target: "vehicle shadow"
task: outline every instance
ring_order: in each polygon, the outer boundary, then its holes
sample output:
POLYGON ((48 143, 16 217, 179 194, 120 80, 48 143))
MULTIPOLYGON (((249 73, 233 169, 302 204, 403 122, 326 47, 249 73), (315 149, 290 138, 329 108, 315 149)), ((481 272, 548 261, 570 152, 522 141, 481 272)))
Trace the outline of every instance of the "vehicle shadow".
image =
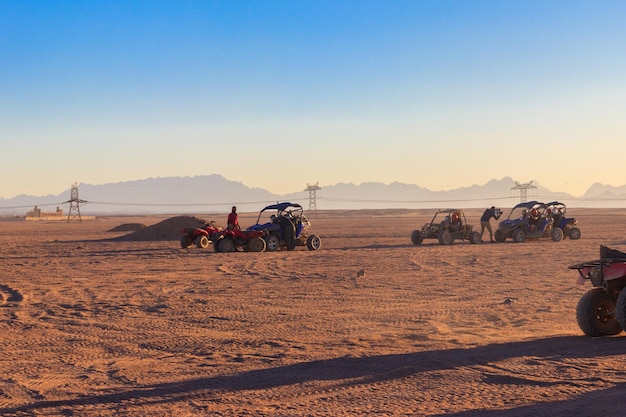
MULTIPOLYGON (((361 357, 344 357, 306 362, 271 368, 253 370, 231 375, 199 378, 173 382, 141 386, 68 400, 42 400, 18 406, 0 408, 0 414, 25 413, 60 408, 108 405, 119 407, 120 402, 131 401, 134 405, 181 401, 201 393, 209 397, 214 393, 216 398, 225 392, 239 392, 249 390, 261 390, 316 381, 343 381, 345 386, 377 383, 414 376, 425 372, 447 370, 475 366, 487 366, 494 362, 515 358, 531 356, 538 361, 545 360, 569 362, 573 359, 596 359, 624 354, 626 346, 626 337, 599 338, 595 339, 582 336, 556 336, 547 338, 513 342, 492 344, 478 347, 361 357)), ((574 400, 550 401, 517 408, 521 415, 542 415, 558 403, 561 407, 569 402, 580 402, 579 396, 574 400)), ((505 411, 474 410, 442 415, 460 417, 513 415, 510 409, 505 411)), ((599 390, 580 395, 593 403, 602 399, 607 391, 615 390, 621 393, 626 387, 626 383, 617 383, 611 388, 599 390)), ((544 386, 547 382, 524 379, 517 384, 544 386)))

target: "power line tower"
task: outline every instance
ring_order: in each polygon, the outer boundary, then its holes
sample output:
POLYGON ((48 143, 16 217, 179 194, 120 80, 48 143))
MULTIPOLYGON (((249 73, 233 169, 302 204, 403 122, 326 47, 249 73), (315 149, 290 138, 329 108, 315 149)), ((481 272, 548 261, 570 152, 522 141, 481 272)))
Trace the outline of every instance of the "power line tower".
POLYGON ((71 184, 71 196, 70 200, 66 201, 66 203, 70 203, 70 207, 69 209, 67 221, 69 222, 73 212, 77 212, 79 220, 82 222, 80 211, 80 203, 87 203, 87 201, 79 199, 78 192, 78 188, 77 183, 71 184))
POLYGON ((307 188, 304 190, 309 192, 309 210, 317 210, 316 200, 317 198, 317 191, 322 189, 318 186, 319 182, 315 183, 317 184, 311 185, 310 186, 307 182, 307 188))
POLYGON ((510 189, 513 190, 519 190, 520 196, 520 202, 525 202, 527 201, 528 191, 530 189, 535 189, 537 188, 533 183, 532 179, 531 181, 527 183, 521 184, 519 182, 515 181, 515 186, 510 189))

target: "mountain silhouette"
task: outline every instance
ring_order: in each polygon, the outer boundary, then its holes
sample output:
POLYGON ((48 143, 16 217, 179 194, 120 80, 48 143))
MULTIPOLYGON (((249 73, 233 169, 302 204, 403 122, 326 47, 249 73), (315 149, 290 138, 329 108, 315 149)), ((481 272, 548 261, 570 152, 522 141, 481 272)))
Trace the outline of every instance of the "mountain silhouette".
MULTIPOLYGON (((289 201, 309 207, 309 193, 303 190, 279 196, 261 188, 251 188, 239 182, 229 180, 217 174, 199 176, 152 178, 99 185, 78 184, 79 198, 87 203, 81 203, 81 212, 90 214, 183 213, 226 212, 233 205, 237 205, 240 212, 256 212, 266 205, 282 201, 289 201)), ((315 204, 319 210, 345 209, 422 208, 479 208, 494 205, 504 208, 512 207, 520 201, 519 190, 514 189, 517 183, 509 176, 498 180, 494 179, 483 185, 475 185, 442 191, 433 191, 418 185, 395 182, 389 184, 369 182, 359 184, 345 183, 322 186, 316 196, 315 204)), ((626 205, 626 186, 616 187, 596 183, 580 198, 561 192, 554 192, 533 181, 532 187, 527 190, 527 198, 545 201, 560 200, 571 206, 592 207, 622 207, 626 205)), ((69 189, 58 195, 36 196, 21 195, 10 199, 0 199, 0 215, 22 214, 36 206, 48 211, 54 210, 54 206, 61 207, 67 212, 69 208, 70 193, 69 189)))

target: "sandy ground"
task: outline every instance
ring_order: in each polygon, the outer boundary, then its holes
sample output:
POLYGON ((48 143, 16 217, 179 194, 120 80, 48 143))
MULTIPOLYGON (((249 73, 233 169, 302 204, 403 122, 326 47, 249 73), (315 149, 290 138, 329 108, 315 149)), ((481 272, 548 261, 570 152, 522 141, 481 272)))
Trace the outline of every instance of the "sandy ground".
MULTIPOLYGON (((539 416, 622 416, 626 387, 626 336, 593 339, 583 336, 576 323, 575 308, 580 296, 592 287, 575 285, 577 274, 566 266, 597 258, 600 244, 626 250, 626 210, 571 210, 583 232, 580 240, 471 245, 462 241, 446 247, 428 239, 422 246, 412 246, 409 234, 432 216, 432 210, 310 212, 314 232, 322 237, 322 248, 318 251, 220 253, 197 248, 181 249, 178 240, 112 241, 129 232, 109 232, 119 224, 138 223, 149 227, 174 216, 107 217, 88 222, 0 222, 0 372, 0 414, 23 416, 205 416, 539 416)), ((239 217, 243 227, 253 223, 253 213, 239 217)), ((479 225, 479 211, 467 212, 472 224, 479 225)), ((196 214, 208 221, 216 216, 196 214)))

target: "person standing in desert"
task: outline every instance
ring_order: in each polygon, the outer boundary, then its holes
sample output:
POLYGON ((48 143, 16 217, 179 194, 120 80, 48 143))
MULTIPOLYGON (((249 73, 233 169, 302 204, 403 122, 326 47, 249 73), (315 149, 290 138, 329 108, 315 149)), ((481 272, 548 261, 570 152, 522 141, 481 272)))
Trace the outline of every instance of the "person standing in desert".
POLYGON ((227 219, 227 228, 230 229, 240 229, 240 227, 238 221, 237 207, 233 206, 231 210, 231 214, 230 212, 227 219))
POLYGON ((481 240, 486 228, 489 232, 490 236, 490 242, 492 243, 494 242, 493 237, 493 233, 490 222, 490 219, 493 218, 497 221, 501 215, 501 211, 492 206, 492 207, 485 210, 480 220, 481 224, 481 240))

